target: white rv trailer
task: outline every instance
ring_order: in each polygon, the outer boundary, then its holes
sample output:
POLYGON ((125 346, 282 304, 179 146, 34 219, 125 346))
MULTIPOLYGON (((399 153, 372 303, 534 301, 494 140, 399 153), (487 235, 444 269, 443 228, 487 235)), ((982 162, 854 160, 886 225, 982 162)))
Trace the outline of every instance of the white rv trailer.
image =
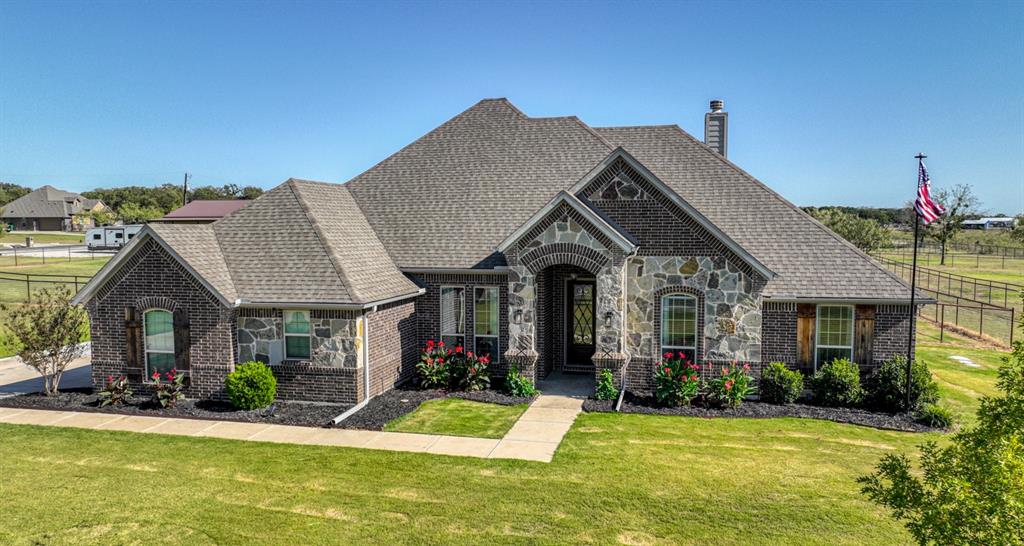
POLYGON ((86 233, 86 244, 88 249, 93 250, 112 250, 121 248, 125 245, 142 229, 143 225, 129 225, 125 226, 108 226, 89 229, 86 233))

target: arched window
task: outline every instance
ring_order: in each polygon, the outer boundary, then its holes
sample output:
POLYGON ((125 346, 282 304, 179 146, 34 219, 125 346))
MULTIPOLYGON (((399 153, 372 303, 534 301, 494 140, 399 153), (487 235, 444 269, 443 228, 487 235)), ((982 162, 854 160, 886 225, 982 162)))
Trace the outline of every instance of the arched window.
POLYGON ((697 299, 691 295, 664 295, 661 300, 661 354, 668 352, 678 353, 683 351, 688 361, 695 361, 697 353, 697 299))
POLYGON ((175 367, 175 350, 173 320, 172 312, 161 309, 153 309, 145 312, 143 316, 144 336, 144 344, 146 367, 146 379, 150 378, 154 372, 166 373, 175 367))

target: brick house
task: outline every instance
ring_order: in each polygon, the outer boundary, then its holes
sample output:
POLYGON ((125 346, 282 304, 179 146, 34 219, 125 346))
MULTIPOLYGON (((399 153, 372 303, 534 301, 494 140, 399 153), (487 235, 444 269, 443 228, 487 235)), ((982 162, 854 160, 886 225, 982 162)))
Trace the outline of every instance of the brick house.
POLYGON ((749 363, 757 374, 764 362, 777 361, 808 371, 830 358, 846 356, 869 368, 906 349, 909 327, 909 288, 897 277, 726 159, 727 117, 716 100, 706 117, 705 144, 673 125, 595 128, 574 117, 530 118, 504 99, 482 101, 343 185, 290 179, 236 212, 210 224, 149 224, 75 297, 91 314, 94 382, 125 373, 140 387, 154 370, 188 369, 194 397, 223 397, 223 378, 238 361, 268 361, 278 378, 280 398, 357 404, 412 376, 420 347, 430 338, 491 355, 495 379, 512 366, 537 379, 556 371, 595 374, 610 368, 620 386, 639 392, 648 391, 663 351, 681 351, 702 364, 749 363))
POLYGON ((83 214, 93 212, 109 212, 110 210, 101 200, 86 198, 79 194, 58 189, 50 185, 46 185, 0 207, 0 224, 11 225, 15 230, 30 231, 83 231, 94 226, 93 219, 83 214))

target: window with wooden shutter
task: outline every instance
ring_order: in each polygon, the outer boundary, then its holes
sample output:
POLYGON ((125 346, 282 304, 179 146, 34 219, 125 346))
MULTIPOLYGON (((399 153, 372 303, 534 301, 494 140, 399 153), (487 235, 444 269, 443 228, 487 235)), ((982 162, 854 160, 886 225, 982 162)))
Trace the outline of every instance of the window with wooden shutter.
POLYGON ((814 346, 816 314, 816 304, 797 304, 797 362, 801 368, 812 368, 814 365, 814 346))
POLYGON ((126 375, 135 380, 141 380, 143 373, 143 361, 139 354, 141 331, 141 323, 139 315, 137 311, 134 307, 126 307, 124 313, 125 341, 126 375))
POLYGON ((872 352, 873 348, 873 334, 875 319, 875 305, 856 305, 855 310, 855 324, 854 361, 859 364, 864 365, 871 365, 873 358, 872 352))
POLYGON ((174 355, 175 368, 180 371, 187 371, 190 366, 190 326, 188 313, 186 309, 178 307, 173 314, 174 346, 175 350, 174 355))

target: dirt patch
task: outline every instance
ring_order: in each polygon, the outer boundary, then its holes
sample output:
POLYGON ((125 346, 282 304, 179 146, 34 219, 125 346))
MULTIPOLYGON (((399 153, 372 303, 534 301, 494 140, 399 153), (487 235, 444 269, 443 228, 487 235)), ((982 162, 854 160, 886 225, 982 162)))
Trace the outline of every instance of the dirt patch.
MULTIPOLYGON (((709 418, 765 418, 788 417, 818 419, 865 426, 881 429, 917 432, 927 432, 940 430, 916 423, 910 415, 882 413, 852 408, 834 408, 799 404, 777 405, 754 401, 745 402, 739 408, 729 409, 696 406, 682 407, 659 407, 652 396, 637 396, 627 392, 621 407, 621 413, 665 415, 676 415, 709 418)), ((614 412, 615 401, 606 401, 587 399, 582 406, 585 412, 614 412)))
POLYGON ((375 397, 365 406, 336 426, 340 428, 371 430, 381 430, 390 421, 416 410, 424 401, 449 397, 481 402, 508 405, 527 404, 533 401, 536 397, 515 397, 493 390, 469 392, 452 392, 441 390, 420 390, 410 385, 402 385, 375 397))
POLYGON ((131 403, 121 406, 98 407, 98 397, 88 389, 61 391, 57 396, 50 397, 36 393, 0 398, 0 406, 7 407, 105 413, 175 418, 190 418, 317 427, 324 427, 331 423, 334 417, 344 412, 351 405, 326 404, 280 401, 268 408, 260 410, 238 410, 226 402, 187 400, 181 401, 176 408, 162 408, 147 398, 136 397, 131 403))

